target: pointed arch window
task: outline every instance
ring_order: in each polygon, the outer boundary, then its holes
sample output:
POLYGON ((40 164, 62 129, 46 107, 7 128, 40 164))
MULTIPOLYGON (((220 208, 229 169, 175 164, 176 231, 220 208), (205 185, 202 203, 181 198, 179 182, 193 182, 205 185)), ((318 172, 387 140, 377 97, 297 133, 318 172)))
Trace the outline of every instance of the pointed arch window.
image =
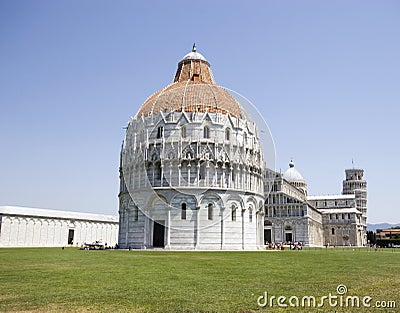
POLYGON ((225 133, 225 140, 229 141, 230 139, 230 137, 231 133, 230 128, 226 128, 225 133))
POLYGON ((253 211, 251 208, 249 211, 249 222, 252 223, 253 221, 253 211))
POLYGON ((204 180, 206 177, 206 162, 201 162, 200 167, 199 176, 199 180, 204 180))
POLYGON ((186 127, 187 126, 183 125, 181 127, 181 136, 182 138, 186 138, 187 134, 186 133, 186 127))
POLYGON ((155 179, 160 180, 162 179, 162 169, 161 164, 162 163, 159 162, 155 163, 154 167, 155 173, 155 179))
POLYGON ((204 138, 209 139, 210 137, 210 128, 208 126, 204 126, 203 135, 204 138))
POLYGON ((163 133, 164 129, 163 126, 159 126, 157 130, 157 138, 161 138, 163 137, 163 133))

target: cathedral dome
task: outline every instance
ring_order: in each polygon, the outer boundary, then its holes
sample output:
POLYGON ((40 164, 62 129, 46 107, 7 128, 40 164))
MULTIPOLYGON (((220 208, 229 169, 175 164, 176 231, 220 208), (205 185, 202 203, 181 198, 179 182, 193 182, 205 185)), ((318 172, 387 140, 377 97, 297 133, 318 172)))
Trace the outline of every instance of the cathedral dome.
POLYGON ((289 182, 305 182, 304 178, 302 176, 298 170, 294 167, 294 164, 292 160, 289 164, 289 169, 287 169, 283 176, 283 178, 289 182))
POLYGON ((227 90, 217 85, 214 80, 210 67, 204 56, 197 52, 196 48, 194 45, 192 51, 184 56, 182 60, 178 63, 178 66, 173 83, 158 91, 147 99, 137 113, 136 117, 145 116, 162 112, 207 112, 227 114, 243 119, 246 115, 238 103, 227 90))
POLYGON ((307 184, 303 177, 300 173, 294 166, 294 164, 292 160, 289 164, 289 167, 283 175, 283 178, 287 181, 292 185, 296 187, 300 190, 306 195, 307 195, 307 184))

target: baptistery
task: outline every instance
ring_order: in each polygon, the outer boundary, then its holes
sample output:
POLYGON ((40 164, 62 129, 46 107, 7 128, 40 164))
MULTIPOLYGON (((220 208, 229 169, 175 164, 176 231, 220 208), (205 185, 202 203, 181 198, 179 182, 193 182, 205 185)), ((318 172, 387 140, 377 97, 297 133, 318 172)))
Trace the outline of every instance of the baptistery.
POLYGON ((192 51, 184 56, 179 63, 172 83, 151 95, 143 104, 134 117, 128 123, 124 142, 121 150, 119 208, 119 244, 120 248, 143 249, 153 248, 174 249, 234 250, 243 249, 258 249, 263 245, 264 215, 264 188, 263 181, 264 159, 257 127, 242 105, 230 91, 216 84, 209 63, 194 45, 192 51))

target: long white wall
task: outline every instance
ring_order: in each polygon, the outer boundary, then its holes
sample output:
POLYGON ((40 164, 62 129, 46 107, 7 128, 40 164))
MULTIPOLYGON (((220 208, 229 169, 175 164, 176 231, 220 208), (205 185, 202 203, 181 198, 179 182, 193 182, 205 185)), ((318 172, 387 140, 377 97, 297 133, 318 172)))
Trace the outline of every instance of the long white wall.
POLYGON ((85 221, 70 219, 63 219, 40 217, 24 216, 0 215, 0 247, 48 247, 67 246, 70 229, 73 233, 72 246, 79 246, 86 242, 91 243, 97 240, 101 240, 109 246, 115 246, 118 240, 118 222, 85 221))

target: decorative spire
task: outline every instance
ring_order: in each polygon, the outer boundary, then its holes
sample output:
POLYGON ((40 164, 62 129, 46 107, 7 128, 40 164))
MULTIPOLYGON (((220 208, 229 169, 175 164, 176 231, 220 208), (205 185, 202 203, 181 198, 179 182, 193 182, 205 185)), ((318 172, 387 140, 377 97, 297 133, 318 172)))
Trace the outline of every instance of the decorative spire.
POLYGON ((289 167, 292 168, 294 167, 294 163, 292 159, 289 164, 289 167))
POLYGON ((192 52, 196 52, 197 51, 196 46, 196 44, 194 43, 192 48, 192 52))

